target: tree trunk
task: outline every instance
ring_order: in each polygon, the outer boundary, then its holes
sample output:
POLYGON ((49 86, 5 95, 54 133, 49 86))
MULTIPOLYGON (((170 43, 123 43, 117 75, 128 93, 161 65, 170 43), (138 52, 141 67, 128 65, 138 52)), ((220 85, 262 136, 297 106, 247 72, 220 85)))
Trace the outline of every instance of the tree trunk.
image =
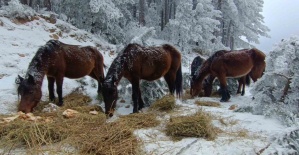
POLYGON ((198 2, 196 1, 198 0, 192 0, 192 6, 193 4, 192 9, 193 10, 195 10, 198 2))
POLYGON ((164 28, 164 12, 162 8, 161 13, 161 32, 164 28))
POLYGON ((145 26, 145 0, 139 0, 139 23, 141 26, 145 26))
POLYGON ((47 9, 47 11, 52 11, 51 0, 44 0, 44 5, 47 9))
POLYGON ((230 20, 227 30, 226 37, 226 42, 225 46, 227 46, 231 47, 231 41, 232 43, 231 37, 231 33, 230 35, 232 26, 232 20, 230 20))
POLYGON ((164 8, 165 12, 165 15, 164 20, 165 18, 164 27, 169 21, 169 0, 165 0, 165 10, 164 8))

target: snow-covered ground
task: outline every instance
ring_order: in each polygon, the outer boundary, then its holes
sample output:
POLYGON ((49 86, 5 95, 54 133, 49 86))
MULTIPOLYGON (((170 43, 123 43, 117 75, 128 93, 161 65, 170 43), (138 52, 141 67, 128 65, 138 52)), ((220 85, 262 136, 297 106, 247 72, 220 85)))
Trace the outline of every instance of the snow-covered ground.
MULTIPOLYGON (((201 107, 194 104, 195 100, 219 101, 218 97, 192 99, 183 101, 179 100, 176 101, 180 107, 177 114, 184 115, 191 114, 201 109, 210 113, 215 116, 221 117, 228 121, 236 121, 236 124, 225 126, 215 121, 214 124, 227 132, 219 134, 215 140, 209 141, 199 138, 185 138, 179 141, 173 141, 162 132, 164 125, 149 129, 136 130, 135 133, 144 143, 143 150, 148 154, 181 154, 188 155, 195 154, 212 155, 216 154, 221 155, 259 154, 260 149, 267 148, 261 154, 270 154, 274 152, 281 154, 287 154, 288 150, 273 143, 273 137, 278 137, 288 131, 292 130, 292 128, 287 128, 275 119, 266 118, 260 115, 256 115, 246 112, 235 112, 229 109, 230 105, 244 106, 253 104, 252 97, 248 90, 251 88, 246 88, 246 92, 245 96, 232 95, 230 102, 222 103, 220 107, 201 107), (230 133, 238 132, 240 131, 246 132, 247 136, 241 137, 230 133)), ((55 34, 61 34, 59 40, 68 44, 87 45, 98 46, 98 48, 104 56, 104 62, 108 67, 115 56, 111 51, 117 50, 115 46, 107 43, 102 39, 97 38, 87 32, 78 29, 58 19, 55 25, 42 18, 23 24, 18 23, 4 17, 0 17, 0 107, 0 114, 17 113, 16 107, 18 99, 16 89, 15 78, 19 75, 24 76, 26 72, 28 65, 38 48, 46 43, 55 34), (61 29, 62 26, 69 27, 65 30, 61 29)), ((67 94, 81 85, 75 80, 65 79, 63 87, 63 95, 67 94)), ((118 115, 125 115, 132 112, 132 106, 125 108, 125 105, 131 103, 126 101, 126 104, 119 105, 116 114, 112 119, 117 119, 118 115)), ((89 95, 94 99, 93 103, 98 104, 96 97, 96 88, 87 85, 85 91, 89 95)), ((42 100, 47 100, 48 96, 47 85, 47 81, 45 78, 42 88, 43 95, 42 100)), ((165 113, 158 117, 162 120, 167 120, 170 116, 165 113)), ((84 81, 91 83, 91 78, 85 76, 84 81)), ((183 69, 187 72, 189 68, 183 69)), ((102 107, 104 103, 100 103, 102 107)))

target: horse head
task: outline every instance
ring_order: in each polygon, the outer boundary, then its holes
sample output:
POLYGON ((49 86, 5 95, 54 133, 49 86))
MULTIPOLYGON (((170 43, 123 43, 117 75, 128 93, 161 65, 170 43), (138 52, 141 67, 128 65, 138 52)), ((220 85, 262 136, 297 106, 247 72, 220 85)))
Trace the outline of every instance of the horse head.
POLYGON ((253 81, 256 82, 258 78, 262 77, 262 76, 264 73, 266 66, 265 59, 266 55, 262 52, 260 50, 253 48, 255 49, 251 49, 251 50, 254 54, 254 59, 253 57, 254 65, 249 74, 253 81))
POLYGON ((103 92, 102 92, 105 105, 105 114, 110 117, 112 117, 115 110, 117 98, 118 98, 117 85, 112 79, 112 81, 108 81, 106 80, 103 84, 103 92))
POLYGON ((262 77, 265 71, 266 63, 264 62, 262 62, 254 66, 251 70, 249 74, 253 81, 256 82, 257 80, 258 79, 262 77))
POLYGON ((40 100, 42 95, 41 89, 39 85, 37 84, 36 83, 34 78, 32 75, 28 74, 28 78, 25 78, 25 79, 20 76, 16 79, 16 84, 18 84, 19 85, 17 90, 19 95, 21 96, 21 100, 18 107, 18 111, 23 111, 21 112, 27 113, 32 112, 34 107, 36 107, 40 100))
POLYGON ((198 80, 194 80, 191 85, 190 91, 190 95, 193 97, 198 96, 202 89, 202 85, 198 80))

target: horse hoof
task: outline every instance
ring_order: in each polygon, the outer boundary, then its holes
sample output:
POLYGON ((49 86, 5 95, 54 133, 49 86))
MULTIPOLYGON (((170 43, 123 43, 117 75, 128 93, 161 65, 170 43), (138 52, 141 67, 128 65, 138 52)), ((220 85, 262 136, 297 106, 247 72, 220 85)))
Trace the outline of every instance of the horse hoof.
POLYGON ((230 99, 221 99, 220 102, 226 102, 230 99))
POLYGON ((58 104, 57 102, 57 106, 63 106, 63 102, 59 102, 58 104))

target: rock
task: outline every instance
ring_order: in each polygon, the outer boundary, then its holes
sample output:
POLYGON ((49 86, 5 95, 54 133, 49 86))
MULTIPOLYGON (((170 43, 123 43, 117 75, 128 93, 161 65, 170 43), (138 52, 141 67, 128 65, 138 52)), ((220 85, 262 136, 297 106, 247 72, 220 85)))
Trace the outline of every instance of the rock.
POLYGON ((90 111, 89 114, 96 115, 98 114, 98 112, 94 110, 95 111, 90 111))
POLYGON ((64 117, 68 118, 72 118, 76 116, 76 114, 80 113, 79 112, 75 110, 69 109, 65 110, 62 114, 64 117))
POLYGON ((20 115, 16 115, 14 116, 13 116, 1 119, 6 123, 8 123, 18 118, 19 116, 20 115))
POLYGON ((229 108, 229 110, 234 110, 239 106, 237 105, 231 105, 229 108))
POLYGON ((45 106, 45 108, 41 111, 44 112, 53 112, 58 110, 59 109, 59 105, 58 107, 57 105, 53 103, 49 103, 49 104, 45 106))

